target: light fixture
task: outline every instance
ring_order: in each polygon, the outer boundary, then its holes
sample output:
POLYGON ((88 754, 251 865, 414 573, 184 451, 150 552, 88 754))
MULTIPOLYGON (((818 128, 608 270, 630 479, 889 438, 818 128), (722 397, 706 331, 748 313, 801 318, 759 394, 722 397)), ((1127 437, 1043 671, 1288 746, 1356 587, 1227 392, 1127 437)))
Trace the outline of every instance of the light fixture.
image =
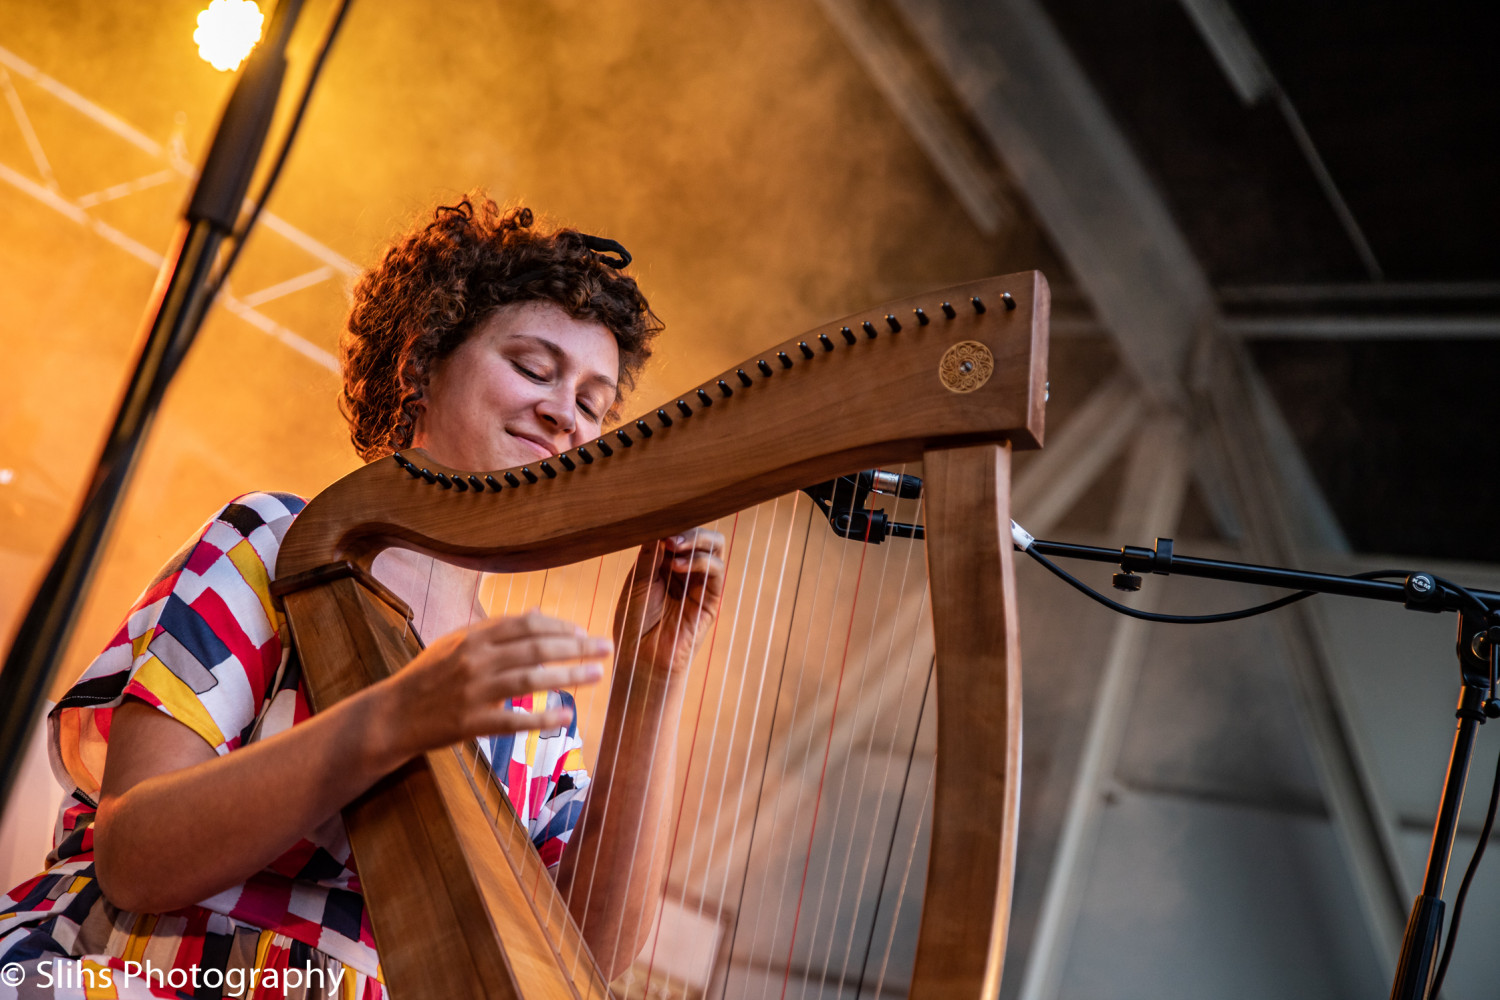
POLYGON ((200 56, 218 70, 227 71, 237 69, 261 37, 264 17, 254 0, 211 0, 207 8, 198 14, 193 40, 197 43, 200 56))

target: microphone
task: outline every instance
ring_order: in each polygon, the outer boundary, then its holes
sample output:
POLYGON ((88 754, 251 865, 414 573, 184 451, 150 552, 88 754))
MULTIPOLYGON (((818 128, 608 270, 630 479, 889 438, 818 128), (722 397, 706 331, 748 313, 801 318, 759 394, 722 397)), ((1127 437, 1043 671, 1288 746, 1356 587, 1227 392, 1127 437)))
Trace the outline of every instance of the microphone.
POLYGON ((890 522, 883 510, 871 511, 864 507, 870 493, 915 500, 921 496, 923 481, 918 477, 876 469, 870 469, 810 486, 803 489, 828 519, 834 532, 844 538, 878 544, 890 536, 919 539, 925 538, 924 525, 890 522))

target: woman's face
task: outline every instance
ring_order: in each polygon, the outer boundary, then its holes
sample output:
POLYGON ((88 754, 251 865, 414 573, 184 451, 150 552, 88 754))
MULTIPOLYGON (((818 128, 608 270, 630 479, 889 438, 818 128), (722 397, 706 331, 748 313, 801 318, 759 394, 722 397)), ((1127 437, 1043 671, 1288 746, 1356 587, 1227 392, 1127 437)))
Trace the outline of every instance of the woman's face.
POLYGON ((552 302, 532 301, 504 306, 474 330, 464 342, 432 371, 414 433, 412 445, 426 449, 436 460, 456 469, 480 471, 530 464, 593 439, 601 433, 601 422, 616 399, 619 352, 614 335, 600 323, 576 320, 552 302))

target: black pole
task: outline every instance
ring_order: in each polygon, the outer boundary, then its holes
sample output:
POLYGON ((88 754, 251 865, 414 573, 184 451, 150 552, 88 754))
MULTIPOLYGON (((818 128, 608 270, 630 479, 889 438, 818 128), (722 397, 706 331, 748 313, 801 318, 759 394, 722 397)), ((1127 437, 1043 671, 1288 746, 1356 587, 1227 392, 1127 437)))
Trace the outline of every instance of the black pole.
POLYGON ((1477 728, 1486 721, 1485 703, 1490 696, 1490 659, 1497 654, 1487 641, 1476 644, 1476 639, 1487 634, 1489 625, 1477 614, 1460 613, 1457 644, 1462 683, 1456 715, 1458 721, 1422 885, 1410 911, 1390 1000, 1426 1000, 1438 957, 1445 906, 1442 895, 1453 846, 1477 728))
POLYGON ((232 233, 269 127, 286 69, 285 49, 303 0, 279 0, 265 39, 248 61, 229 100, 176 237, 160 272, 146 314, 141 352, 100 453, 80 509, 17 632, 0 675, 0 818, 4 815, 29 736, 73 630, 85 594, 167 386, 185 356, 211 303, 210 281, 221 243, 232 233))
MULTIPOLYGON (((1437 586, 1429 574, 1415 573, 1404 583, 1400 583, 1250 564, 1190 557, 1174 554, 1172 539, 1159 538, 1155 549, 1136 546, 1110 548, 1036 539, 1033 544, 1035 551, 1043 555, 1117 564, 1128 572, 1186 576, 1392 602, 1427 611, 1457 611, 1467 606, 1459 595, 1452 594, 1437 586)), ((1500 606, 1500 593, 1471 589, 1470 593, 1492 606, 1500 606)))
POLYGON ((1428 573, 1410 573, 1403 584, 1175 555, 1171 539, 1158 538, 1155 549, 1131 546, 1114 549, 1035 539, 1027 547, 1040 554, 1119 564, 1127 573, 1175 574, 1400 603, 1413 610, 1458 612, 1457 652, 1462 683, 1456 715, 1458 721, 1422 885, 1410 911, 1390 996, 1392 1000, 1428 1000, 1438 956, 1445 908, 1442 898, 1477 729, 1493 713, 1500 717, 1500 693, 1492 690, 1491 680, 1500 666, 1499 629, 1491 629, 1493 613, 1479 609, 1475 600, 1491 607, 1500 606, 1500 595, 1484 591, 1453 592, 1428 573))

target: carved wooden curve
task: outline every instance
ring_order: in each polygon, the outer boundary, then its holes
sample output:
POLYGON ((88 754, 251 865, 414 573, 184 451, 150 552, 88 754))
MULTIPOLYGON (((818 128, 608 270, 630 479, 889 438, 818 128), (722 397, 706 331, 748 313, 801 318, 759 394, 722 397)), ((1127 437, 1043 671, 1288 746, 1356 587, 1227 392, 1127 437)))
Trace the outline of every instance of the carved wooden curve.
MULTIPOLYGON (((848 317, 789 341, 583 447, 527 467, 488 471, 446 469, 417 449, 364 467, 329 487, 309 504, 285 537, 275 571, 315 711, 400 668, 418 649, 401 606, 367 575, 374 556, 388 546, 411 548, 469 567, 506 573, 556 566, 647 542, 808 485, 879 464, 923 460, 929 573, 937 668, 937 763, 930 858, 911 997, 992 997, 997 994, 1009 911, 1019 795, 1020 681, 1009 520, 1010 449, 1042 445, 1049 291, 1040 272, 1023 272, 932 292, 848 317)), ((536 1000, 610 995, 519 823, 496 837, 491 820, 507 818, 508 802, 473 783, 454 752, 441 750, 412 761, 344 810, 380 952, 384 979, 396 999, 472 997, 536 1000)))

